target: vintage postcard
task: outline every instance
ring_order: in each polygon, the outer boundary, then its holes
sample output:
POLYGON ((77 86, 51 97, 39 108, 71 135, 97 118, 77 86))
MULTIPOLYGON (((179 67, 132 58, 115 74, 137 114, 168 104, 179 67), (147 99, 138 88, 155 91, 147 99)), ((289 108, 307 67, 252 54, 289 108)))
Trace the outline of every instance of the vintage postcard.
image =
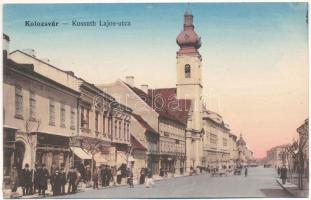
POLYGON ((3 66, 2 73, 3 119, 2 198, 60 198, 64 199, 125 198, 272 198, 309 197, 309 128, 308 124, 309 104, 308 2, 261 2, 253 3, 241 2, 219 3, 214 2, 190 3, 43 3, 2 3, 3 17, 3 66))

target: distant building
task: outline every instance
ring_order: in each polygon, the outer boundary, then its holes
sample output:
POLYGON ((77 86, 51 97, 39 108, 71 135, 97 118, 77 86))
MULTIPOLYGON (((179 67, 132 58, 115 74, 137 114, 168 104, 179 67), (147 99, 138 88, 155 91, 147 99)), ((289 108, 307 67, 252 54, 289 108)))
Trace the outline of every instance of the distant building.
POLYGON ((203 151, 204 149, 204 162, 203 164, 205 167, 208 166, 211 168, 217 168, 215 167, 221 168, 224 166, 229 167, 230 163, 230 152, 231 148, 230 143, 231 145, 230 138, 230 130, 228 125, 224 123, 222 117, 218 114, 214 112, 208 110, 204 110, 203 119, 203 126, 205 132, 203 142, 204 146, 203 151))
POLYGON ((271 165, 276 168, 278 167, 282 167, 285 163, 284 162, 283 156, 285 151, 286 145, 278 145, 280 146, 276 146, 267 151, 266 161, 266 165, 267 164, 271 165))
POLYGON ((245 165, 255 164, 256 161, 253 155, 253 152, 248 148, 244 139, 241 133, 239 140, 237 142, 237 146, 239 154, 238 159, 239 164, 244 166, 245 165))

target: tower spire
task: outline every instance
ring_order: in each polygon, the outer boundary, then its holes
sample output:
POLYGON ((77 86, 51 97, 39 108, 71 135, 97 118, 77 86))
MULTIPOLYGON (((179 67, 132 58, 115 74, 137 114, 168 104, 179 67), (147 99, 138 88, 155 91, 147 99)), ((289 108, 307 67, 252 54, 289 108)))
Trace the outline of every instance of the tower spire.
POLYGON ((183 31, 177 36, 176 41, 179 46, 180 46, 180 50, 177 53, 177 55, 182 55, 197 56, 201 57, 198 51, 198 50, 201 46, 201 39, 194 30, 193 20, 193 16, 191 12, 187 10, 186 10, 184 14, 184 22, 183 31))

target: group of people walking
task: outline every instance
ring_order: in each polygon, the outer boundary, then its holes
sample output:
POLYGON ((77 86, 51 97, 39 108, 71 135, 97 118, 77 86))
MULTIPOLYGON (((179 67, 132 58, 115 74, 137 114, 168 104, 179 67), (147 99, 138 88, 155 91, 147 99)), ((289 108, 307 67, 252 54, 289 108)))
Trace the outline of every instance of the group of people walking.
MULTIPOLYGON (((134 187, 133 180, 134 176, 132 170, 124 165, 118 168, 114 166, 103 165, 98 168, 94 168, 93 173, 91 171, 89 166, 87 166, 83 173, 83 177, 81 177, 81 173, 76 168, 72 167, 66 172, 65 167, 62 163, 59 167, 51 167, 50 172, 44 164, 36 164, 34 169, 30 168, 29 164, 26 164, 22 170, 17 169, 16 165, 13 165, 10 176, 12 197, 15 197, 18 187, 22 187, 23 196, 37 194, 45 196, 50 182, 52 191, 54 196, 68 194, 77 192, 78 185, 82 180, 87 185, 93 183, 93 189, 99 189, 99 181, 101 181, 101 186, 106 187, 110 186, 111 182, 115 185, 117 184, 121 184, 123 178, 127 178, 127 183, 131 188, 134 187)), ((150 187, 154 184, 151 170, 147 168, 141 168, 139 184, 144 184, 148 187, 150 187)))
POLYGON ((60 195, 66 193, 65 189, 65 185, 68 183, 67 193, 75 193, 77 190, 77 186, 79 182, 80 174, 77 170, 73 167, 66 173, 63 163, 60 167, 52 168, 50 173, 45 164, 36 164, 34 170, 30 168, 29 164, 26 163, 22 170, 18 171, 16 165, 13 165, 10 176, 12 196, 16 195, 17 189, 18 187, 22 187, 23 196, 35 194, 37 193, 44 196, 46 195, 46 191, 48 188, 49 179, 52 189, 53 195, 60 195))

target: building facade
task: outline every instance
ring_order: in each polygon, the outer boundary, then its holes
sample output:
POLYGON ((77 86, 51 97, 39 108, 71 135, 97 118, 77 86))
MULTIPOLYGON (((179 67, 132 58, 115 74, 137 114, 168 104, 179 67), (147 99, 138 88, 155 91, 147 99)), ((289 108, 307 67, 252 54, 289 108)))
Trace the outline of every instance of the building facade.
POLYGON ((77 131, 77 104, 79 96, 79 92, 71 88, 58 83, 51 78, 44 76, 36 71, 34 64, 20 64, 8 58, 4 58, 3 73, 4 117, 4 171, 7 176, 13 164, 16 164, 19 171, 27 162, 32 169, 36 163, 45 163, 50 171, 53 164, 54 165, 64 164, 67 170, 69 167, 71 158, 69 141, 71 136, 77 131))
POLYGON ((285 163, 284 164, 283 156, 285 151, 286 145, 278 145, 280 146, 276 146, 267 151, 267 164, 271 165, 276 168, 278 167, 282 167, 285 163))
POLYGON ((230 130, 228 125, 224 123, 222 117, 218 114, 214 112, 205 109, 203 117, 204 123, 204 129, 205 133, 203 142, 204 146, 205 163, 204 164, 205 167, 214 168, 229 168, 230 164, 231 164, 230 160, 232 152, 232 145, 230 141, 230 130))
MULTIPOLYGON (((36 112, 40 126, 37 127, 34 120, 28 120, 30 125, 24 127, 38 130, 25 131, 41 133, 36 142, 40 145, 36 158, 31 158, 32 167, 35 161, 41 163, 47 163, 52 169, 64 163, 67 169, 70 164, 82 170, 87 165, 99 166, 103 164, 117 167, 123 164, 128 164, 129 160, 130 142, 130 130, 131 114, 132 110, 116 101, 113 97, 107 94, 95 86, 80 78, 75 76, 73 72, 64 71, 42 60, 36 58, 34 54, 30 54, 17 50, 8 55, 13 62, 22 63, 32 66, 32 71, 45 80, 53 80, 55 85, 50 88, 43 86, 37 86, 30 81, 30 88, 15 89, 15 93, 9 91, 7 95, 15 94, 16 101, 20 101, 29 96, 29 102, 23 103, 26 110, 32 110, 33 106, 37 108, 36 112), (62 149, 61 155, 50 151, 57 147, 62 149), (55 140, 50 138, 58 136, 55 140), (63 90, 67 90, 66 94, 63 90)), ((30 157, 24 156, 24 163, 29 161, 30 157)), ((13 110, 5 111, 9 117, 13 110)), ((18 77, 11 78, 17 82, 18 77)), ((28 83, 19 85, 26 87, 28 83)), ((5 127, 11 125, 8 121, 5 127)), ((34 153, 29 153, 29 155, 34 155, 34 153)), ((56 149, 57 152, 61 151, 56 149)))
MULTIPOLYGON (((127 77, 126 82, 119 80, 111 84, 100 85, 99 87, 124 103, 132 109, 136 117, 140 116, 145 123, 151 128, 156 131, 158 135, 157 151, 152 151, 149 155, 148 167, 152 169, 156 174, 160 168, 164 169, 170 172, 183 173, 185 169, 185 158, 186 160, 185 151, 185 124, 179 120, 167 109, 166 104, 164 106, 160 106, 157 101, 158 96, 155 96, 155 91, 150 90, 150 91, 137 88, 134 84, 134 77, 127 77)), ((133 132, 133 135, 139 135, 141 131, 137 130, 137 133, 133 132)), ((159 91, 156 91, 157 95, 161 95, 164 99, 166 95, 159 94, 159 91)), ((150 152, 150 145, 147 151, 150 152)))

